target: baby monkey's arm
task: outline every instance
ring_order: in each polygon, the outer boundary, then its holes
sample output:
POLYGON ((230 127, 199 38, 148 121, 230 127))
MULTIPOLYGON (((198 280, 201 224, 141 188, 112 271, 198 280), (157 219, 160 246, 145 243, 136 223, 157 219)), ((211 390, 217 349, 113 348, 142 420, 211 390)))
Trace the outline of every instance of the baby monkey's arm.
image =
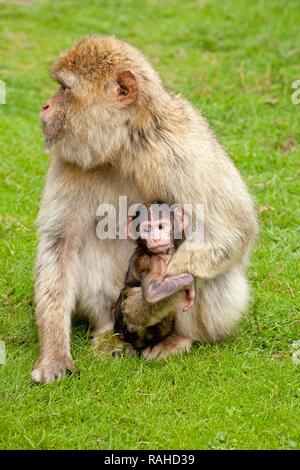
POLYGON ((174 294, 184 289, 187 293, 187 300, 182 310, 187 310, 193 305, 195 294, 195 281, 193 275, 187 273, 183 273, 176 276, 161 278, 150 273, 143 276, 141 285, 144 298, 148 303, 153 304, 174 294))

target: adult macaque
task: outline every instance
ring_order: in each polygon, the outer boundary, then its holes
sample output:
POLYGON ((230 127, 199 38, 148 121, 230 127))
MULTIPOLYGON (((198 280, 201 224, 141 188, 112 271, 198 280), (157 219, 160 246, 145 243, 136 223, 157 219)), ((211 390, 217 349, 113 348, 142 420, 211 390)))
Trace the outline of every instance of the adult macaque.
MULTIPOLYGON (((188 217, 180 207, 170 211, 169 207, 159 202, 138 207, 133 217, 128 218, 128 237, 136 241, 136 248, 130 260, 125 280, 125 285, 121 292, 118 300, 114 309, 115 321, 114 331, 118 334, 120 339, 132 345, 134 349, 147 355, 152 347, 174 333, 176 315, 190 309, 193 304, 195 295, 195 282, 193 276, 189 273, 182 273, 175 276, 165 276, 166 267, 184 239, 184 231, 188 222, 188 217), (142 312, 135 309, 125 315, 122 309, 123 300, 127 297, 131 289, 141 287, 144 300, 154 308, 145 308, 142 312)), ((122 350, 122 342, 118 347, 122 350)))
MULTIPOLYGON (((127 195, 128 203, 161 200, 169 204, 202 203, 204 208, 204 241, 197 249, 187 239, 175 254, 167 268, 167 276, 188 272, 199 278, 195 302, 188 314, 176 316, 175 337, 154 346, 152 356, 165 355, 189 349, 194 341, 215 341, 229 334, 246 309, 249 291, 245 272, 257 229, 257 223, 251 198, 237 170, 217 140, 203 116, 186 101, 166 90, 157 74, 143 55, 132 46, 113 37, 94 36, 84 39, 60 57, 52 68, 51 76, 60 84, 59 91, 43 106, 41 117, 47 148, 52 155, 39 216, 40 238, 36 268, 36 292, 37 318, 40 340, 40 356, 31 375, 36 382, 48 383, 62 376, 66 370, 74 368, 70 350, 70 325, 72 311, 88 316, 98 336, 113 329, 112 305, 121 290, 132 248, 128 240, 100 240, 96 237, 95 224, 96 207, 102 203, 112 203, 117 208, 119 195, 127 195)), ((146 308, 141 289, 137 287, 126 300, 125 310, 132 311, 131 304, 141 303, 141 308, 146 308)))

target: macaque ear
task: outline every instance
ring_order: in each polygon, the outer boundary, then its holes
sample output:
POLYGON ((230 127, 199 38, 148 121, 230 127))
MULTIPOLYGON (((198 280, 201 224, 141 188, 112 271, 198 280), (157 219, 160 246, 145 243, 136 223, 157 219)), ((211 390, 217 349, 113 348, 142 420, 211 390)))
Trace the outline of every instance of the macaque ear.
POLYGON ((136 227, 134 223, 133 222, 133 218, 129 216, 127 222, 127 237, 132 240, 136 241, 137 238, 136 233, 136 227))
POLYGON ((122 107, 127 107, 135 103, 138 95, 138 87, 135 75, 131 70, 123 70, 118 73, 117 78, 117 89, 116 87, 117 98, 122 107))
POLYGON ((182 208, 178 207, 175 210, 175 214, 177 225, 178 230, 182 232, 188 227, 190 220, 188 214, 186 214, 182 208))

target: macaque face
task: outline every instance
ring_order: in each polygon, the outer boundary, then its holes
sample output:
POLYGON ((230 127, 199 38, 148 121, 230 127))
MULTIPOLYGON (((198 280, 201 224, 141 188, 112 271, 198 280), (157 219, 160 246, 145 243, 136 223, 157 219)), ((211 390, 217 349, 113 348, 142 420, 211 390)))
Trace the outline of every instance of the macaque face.
POLYGON ((88 140, 87 127, 87 122, 91 122, 90 128, 92 129, 93 120, 92 116, 89 117, 87 111, 89 109, 91 93, 89 93, 88 85, 73 73, 63 71, 57 74, 53 73, 52 77, 58 84, 58 90, 52 97, 45 102, 40 113, 40 120, 45 138, 46 149, 50 151, 54 150, 57 144, 62 142, 65 146, 66 151, 69 144, 73 151, 76 146, 79 152, 78 144, 80 140, 83 147, 86 140, 88 140))
POLYGON ((141 222, 139 231, 140 237, 145 243, 149 251, 153 253, 158 254, 166 253, 168 249, 172 247, 174 242, 173 237, 173 225, 170 219, 165 218, 161 218, 158 220, 154 220, 152 219, 141 222))
POLYGON ((123 66, 120 60, 116 61, 115 56, 100 38, 90 38, 81 42, 61 56, 52 67, 51 76, 59 85, 58 91, 43 105, 40 115, 40 119, 45 138, 46 151, 58 151, 61 157, 86 169, 108 162, 113 159, 123 146, 128 132, 127 126, 129 114, 133 109, 138 96, 138 89, 135 73, 123 66))
POLYGON ((57 92, 43 105, 40 115, 40 120, 45 138, 46 147, 50 150, 52 149, 54 145, 65 132, 66 112, 68 98, 69 90, 62 85, 57 92))
POLYGON ((167 253, 170 248, 174 247, 177 249, 184 236, 184 231, 187 227, 189 223, 188 217, 184 212, 182 208, 177 207, 175 211, 170 209, 166 204, 160 202, 156 202, 151 204, 142 205, 137 209, 136 214, 132 217, 128 217, 127 230, 127 236, 132 240, 137 241, 140 246, 153 253, 160 254, 167 253))

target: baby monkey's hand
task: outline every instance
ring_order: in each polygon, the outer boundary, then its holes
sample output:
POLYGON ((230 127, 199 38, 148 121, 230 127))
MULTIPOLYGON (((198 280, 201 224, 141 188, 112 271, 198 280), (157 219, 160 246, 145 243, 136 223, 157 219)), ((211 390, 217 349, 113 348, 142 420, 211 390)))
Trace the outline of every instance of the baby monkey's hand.
POLYGON ((187 311, 193 306, 195 298, 195 281, 194 277, 190 274, 186 273, 188 275, 186 276, 191 276, 191 286, 187 289, 186 290, 186 301, 183 307, 183 312, 187 311))

